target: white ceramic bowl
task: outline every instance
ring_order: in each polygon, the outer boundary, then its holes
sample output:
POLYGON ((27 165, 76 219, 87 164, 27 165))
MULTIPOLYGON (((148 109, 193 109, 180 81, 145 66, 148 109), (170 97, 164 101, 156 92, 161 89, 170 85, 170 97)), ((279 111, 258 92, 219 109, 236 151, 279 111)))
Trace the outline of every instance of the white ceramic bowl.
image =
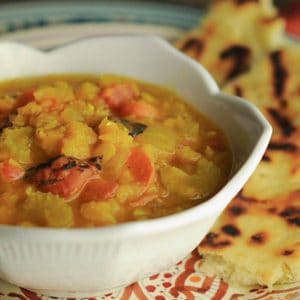
POLYGON ((46 53, 17 44, 7 43, 0 43, 0 80, 17 77, 57 73, 115 73, 130 76, 157 84, 172 87, 181 95, 222 128, 229 140, 233 154, 233 166, 231 176, 228 182, 214 197, 195 207, 177 214, 153 220, 134 222, 94 229, 70 229, 24 228, 0 225, 0 278, 17 285, 49 295, 79 296, 96 294, 101 291, 126 285, 149 275, 162 271, 180 260, 196 247, 228 203, 243 186, 258 164, 271 137, 271 127, 256 108, 244 100, 221 93, 214 81, 203 67, 179 52, 162 39, 149 36, 118 36, 116 37, 103 37, 80 41, 46 53))

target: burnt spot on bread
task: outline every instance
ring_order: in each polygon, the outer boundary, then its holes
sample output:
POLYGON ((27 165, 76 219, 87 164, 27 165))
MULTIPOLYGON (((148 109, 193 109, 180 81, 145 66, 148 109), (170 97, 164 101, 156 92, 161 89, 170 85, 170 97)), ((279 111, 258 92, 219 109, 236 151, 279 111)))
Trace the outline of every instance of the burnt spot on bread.
POLYGON ((233 87, 234 91, 234 94, 239 97, 243 97, 243 91, 242 87, 238 85, 234 85, 233 87))
POLYGON ((258 200, 252 197, 248 197, 244 195, 243 190, 243 189, 237 194, 236 198, 244 202, 252 203, 256 203, 258 200))
POLYGON ((299 227, 300 227, 300 217, 293 217, 295 218, 290 218, 287 220, 289 224, 295 225, 299 227))
POLYGON ((219 236, 220 235, 214 232, 208 232, 203 240, 202 239, 201 245, 206 246, 210 246, 214 244, 215 244, 216 241, 219 236))
POLYGON ((271 162, 271 158, 265 153, 262 158, 262 161, 267 162, 271 162))
POLYGON ((217 238, 218 238, 219 235, 217 233, 213 232, 209 232, 206 236, 205 238, 210 242, 212 242, 217 238))
POLYGON ((246 208, 242 206, 238 205, 234 205, 234 206, 229 207, 229 211, 232 216, 239 216, 245 213, 246 212, 246 208))
POLYGON ((203 51, 204 47, 204 43, 201 39, 194 37, 190 37, 192 38, 187 39, 181 47, 181 50, 184 52, 191 52, 193 53, 193 57, 198 58, 200 57, 203 51))
POLYGON ((261 245, 265 243, 267 240, 267 233, 263 232, 259 232, 255 234, 250 237, 250 241, 253 243, 261 245))
POLYGON ((232 67, 229 71, 226 77, 226 80, 230 80, 247 71, 250 69, 252 53, 251 55, 251 49, 245 46, 241 45, 233 45, 223 50, 220 54, 220 59, 224 61, 228 60, 232 61, 232 67))
POLYGON ((296 152, 298 149, 297 145, 296 145, 292 143, 274 142, 270 142, 268 146, 268 148, 269 150, 278 151, 292 152, 296 152))
POLYGON ((205 239, 202 243, 203 246, 208 246, 212 248, 217 249, 224 248, 231 245, 231 242, 228 240, 224 240, 213 243, 207 243, 206 244, 205 239))
POLYGON ((236 237, 240 235, 241 234, 240 230, 234 225, 232 224, 229 224, 222 226, 221 230, 223 230, 221 231, 227 235, 234 237, 236 237))
POLYGON ((292 206, 290 206, 286 208, 282 211, 281 211, 279 215, 285 218, 293 217, 297 215, 300 215, 300 209, 292 206))
POLYGON ((294 133, 296 129, 295 127, 289 119, 289 118, 281 113, 277 110, 273 108, 269 108, 268 111, 271 116, 276 123, 277 123, 281 130, 283 135, 286 137, 288 137, 293 133, 294 133))
POLYGON ((294 225, 300 227, 300 208, 294 207, 295 206, 290 206, 286 208, 279 213, 279 216, 285 219, 288 223, 289 224, 294 225))
POLYGON ((288 103, 288 101, 286 99, 282 98, 280 100, 280 105, 282 109, 283 107, 283 109, 287 107, 288 103))
POLYGON ((229 240, 224 240, 220 241, 212 245, 214 248, 219 248, 217 249, 222 248, 223 248, 228 246, 232 244, 231 243, 229 240))
POLYGON ((283 98, 287 79, 288 77, 288 73, 284 66, 282 62, 282 52, 280 50, 272 52, 269 56, 273 71, 273 78, 274 94, 280 101, 281 108, 286 106, 286 102, 283 98))
POLYGON ((286 249, 282 251, 281 254, 281 255, 285 256, 289 256, 293 254, 294 252, 295 251, 290 249, 286 249))
POLYGON ((216 249, 218 249, 226 247, 232 244, 231 243, 229 240, 218 240, 219 236, 220 235, 214 232, 209 232, 201 243, 202 246, 210 247, 216 249))
POLYGON ((271 208, 267 208, 269 209, 267 210, 270 214, 274 214, 277 213, 277 208, 275 207, 269 207, 271 208))

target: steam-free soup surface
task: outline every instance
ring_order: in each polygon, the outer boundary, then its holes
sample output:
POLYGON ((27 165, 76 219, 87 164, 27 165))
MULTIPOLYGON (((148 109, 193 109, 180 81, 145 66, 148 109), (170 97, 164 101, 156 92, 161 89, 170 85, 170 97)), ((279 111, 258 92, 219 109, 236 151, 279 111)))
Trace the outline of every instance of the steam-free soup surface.
POLYGON ((106 225, 135 220, 141 220, 168 215, 194 206, 204 201, 219 190, 227 179, 231 164, 231 155, 225 138, 220 130, 193 108, 168 89, 133 80, 111 75, 94 76, 90 75, 62 75, 39 78, 21 79, 0 83, 0 224, 9 224, 27 226, 66 227, 89 227, 106 225))

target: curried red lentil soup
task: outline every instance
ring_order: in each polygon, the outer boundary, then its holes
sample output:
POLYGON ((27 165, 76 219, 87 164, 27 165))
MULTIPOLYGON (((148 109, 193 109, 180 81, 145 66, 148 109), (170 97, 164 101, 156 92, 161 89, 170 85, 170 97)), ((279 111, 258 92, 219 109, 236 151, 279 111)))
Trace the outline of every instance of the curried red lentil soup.
POLYGON ((0 224, 53 227, 94 227, 135 220, 143 220, 172 214, 197 205, 218 191, 227 180, 231 166, 231 154, 226 140, 222 132, 201 114, 169 89, 134 80, 113 75, 57 75, 35 78, 19 79, 0 83, 0 224))

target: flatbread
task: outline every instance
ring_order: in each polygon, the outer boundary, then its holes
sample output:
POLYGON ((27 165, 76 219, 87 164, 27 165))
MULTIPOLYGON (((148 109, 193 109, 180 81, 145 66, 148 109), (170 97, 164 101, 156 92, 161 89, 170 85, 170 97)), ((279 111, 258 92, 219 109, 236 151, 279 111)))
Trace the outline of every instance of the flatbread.
POLYGON ((211 8, 208 14, 198 27, 189 32, 179 40, 176 44, 178 48, 204 65, 217 81, 220 85, 228 81, 249 70, 254 63, 267 53, 282 46, 284 42, 284 21, 279 17, 275 8, 272 4, 272 0, 219 0, 211 8))
POLYGON ((271 287, 275 284, 280 284, 300 281, 300 67, 300 47, 289 47, 268 54, 261 62, 257 63, 249 73, 241 76, 227 85, 224 90, 235 95, 242 96, 258 106, 274 127, 274 131, 270 145, 256 171, 240 193, 231 203, 199 247, 199 252, 205 257, 202 267, 205 272, 220 276, 233 285, 248 285, 259 284, 271 287))

